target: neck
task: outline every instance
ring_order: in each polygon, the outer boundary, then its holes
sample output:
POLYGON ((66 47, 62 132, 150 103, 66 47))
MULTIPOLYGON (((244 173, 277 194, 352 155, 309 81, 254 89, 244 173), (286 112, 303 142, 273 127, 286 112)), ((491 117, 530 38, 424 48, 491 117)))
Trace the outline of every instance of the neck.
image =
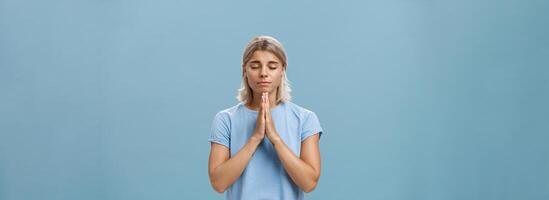
MULTIPOLYGON (((261 103, 261 99, 262 93, 255 93, 254 91, 252 101, 246 105, 249 107, 254 110, 259 110, 261 103)), ((269 104, 271 109, 272 109, 277 106, 276 97, 276 89, 275 92, 271 93, 269 93, 269 104)))

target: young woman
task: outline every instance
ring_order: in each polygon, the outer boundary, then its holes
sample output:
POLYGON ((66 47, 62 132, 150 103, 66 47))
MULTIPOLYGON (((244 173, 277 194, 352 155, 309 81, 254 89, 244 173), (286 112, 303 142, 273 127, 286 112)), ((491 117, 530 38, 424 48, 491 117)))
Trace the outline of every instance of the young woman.
POLYGON ((208 168, 210 181, 215 191, 221 193, 227 190, 225 199, 303 199, 303 192, 310 192, 316 187, 319 180, 321 164, 319 145, 319 140, 323 130, 315 113, 291 102, 290 90, 286 73, 286 55, 282 45, 275 38, 268 36, 259 36, 252 39, 244 50, 242 66, 243 77, 242 84, 237 97, 240 103, 217 113, 214 118, 209 139, 211 146, 208 168))

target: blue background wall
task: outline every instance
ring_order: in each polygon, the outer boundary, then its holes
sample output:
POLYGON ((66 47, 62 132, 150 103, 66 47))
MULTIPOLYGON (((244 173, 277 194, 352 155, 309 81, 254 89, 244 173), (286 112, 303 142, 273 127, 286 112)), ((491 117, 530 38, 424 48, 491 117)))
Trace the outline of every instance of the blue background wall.
POLYGON ((326 133, 321 140, 323 168, 320 182, 316 190, 305 196, 311 199, 480 199, 549 199, 549 12, 549 1, 471 1, 401 0, 332 2, 306 1, 249 1, 191 2, 174 0, 164 1, 60 1, 0 0, 0 199, 218 199, 222 197, 210 188, 207 171, 209 129, 215 112, 236 104, 236 91, 240 84, 240 58, 245 44, 254 36, 261 34, 274 35, 285 45, 289 58, 288 74, 293 84, 294 102, 316 112, 326 133))

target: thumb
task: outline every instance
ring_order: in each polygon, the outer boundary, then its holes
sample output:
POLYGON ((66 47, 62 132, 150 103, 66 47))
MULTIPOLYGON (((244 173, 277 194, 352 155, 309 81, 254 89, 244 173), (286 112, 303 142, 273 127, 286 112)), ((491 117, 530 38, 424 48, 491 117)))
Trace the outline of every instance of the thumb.
POLYGON ((264 106, 264 117, 267 121, 269 114, 268 111, 269 113, 268 103, 269 102, 265 101, 264 106))

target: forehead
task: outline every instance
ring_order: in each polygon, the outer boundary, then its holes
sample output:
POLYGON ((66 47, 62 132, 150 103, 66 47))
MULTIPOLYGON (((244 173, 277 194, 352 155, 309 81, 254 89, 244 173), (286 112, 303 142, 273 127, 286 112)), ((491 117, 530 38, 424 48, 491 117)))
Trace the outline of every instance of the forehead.
POLYGON ((263 61, 267 62, 272 61, 280 62, 280 61, 277 56, 273 53, 269 51, 259 50, 257 51, 255 51, 252 55, 250 61, 263 61))

